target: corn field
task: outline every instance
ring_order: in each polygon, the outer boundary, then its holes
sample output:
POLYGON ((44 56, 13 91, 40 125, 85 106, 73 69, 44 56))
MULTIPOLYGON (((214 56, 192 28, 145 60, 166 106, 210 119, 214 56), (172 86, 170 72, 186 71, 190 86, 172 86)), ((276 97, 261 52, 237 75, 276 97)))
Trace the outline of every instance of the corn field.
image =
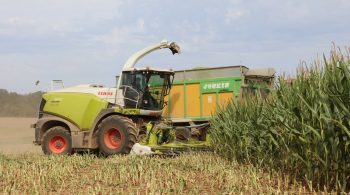
POLYGON ((311 188, 321 190, 330 189, 338 191, 350 191, 350 68, 349 50, 345 51, 334 47, 329 58, 325 57, 321 60, 317 60, 309 66, 303 65, 298 71, 296 79, 292 82, 287 82, 284 76, 277 79, 275 90, 272 91, 268 97, 263 98, 258 94, 241 101, 231 101, 227 107, 222 107, 212 119, 212 140, 215 150, 220 154, 229 159, 236 160, 241 163, 251 163, 257 166, 281 171, 306 184, 311 188))

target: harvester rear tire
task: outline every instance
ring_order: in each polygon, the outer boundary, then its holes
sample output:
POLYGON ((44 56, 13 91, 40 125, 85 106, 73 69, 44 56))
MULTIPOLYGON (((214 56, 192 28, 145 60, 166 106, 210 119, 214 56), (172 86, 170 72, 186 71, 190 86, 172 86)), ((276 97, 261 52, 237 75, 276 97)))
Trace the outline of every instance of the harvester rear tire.
POLYGON ((49 129, 45 132, 43 136, 42 151, 47 155, 57 154, 58 155, 63 155, 72 154, 72 143, 71 136, 68 130, 65 128, 61 126, 57 126, 49 129))
POLYGON ((130 153, 131 149, 137 140, 137 135, 138 135, 136 126, 131 119, 122 116, 114 115, 106 118, 99 124, 98 129, 98 138, 97 140, 100 153, 106 156, 118 154, 126 154, 130 153))

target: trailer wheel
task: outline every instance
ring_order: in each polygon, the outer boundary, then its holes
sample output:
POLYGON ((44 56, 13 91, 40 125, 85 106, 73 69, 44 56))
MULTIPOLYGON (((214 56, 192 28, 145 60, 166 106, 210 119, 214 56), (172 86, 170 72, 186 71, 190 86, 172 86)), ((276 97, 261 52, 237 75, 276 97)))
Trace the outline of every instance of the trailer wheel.
POLYGON ((71 136, 68 130, 63 127, 59 126, 58 126, 51 128, 44 133, 43 138, 42 151, 43 149, 44 154, 48 155, 55 154, 71 154, 72 152, 72 143, 71 136))
POLYGON ((117 154, 128 154, 133 146, 136 142, 137 138, 137 132, 135 124, 133 123, 131 119, 121 116, 116 115, 105 118, 99 125, 98 128, 98 138, 97 140, 100 153, 101 153, 107 156, 117 154))

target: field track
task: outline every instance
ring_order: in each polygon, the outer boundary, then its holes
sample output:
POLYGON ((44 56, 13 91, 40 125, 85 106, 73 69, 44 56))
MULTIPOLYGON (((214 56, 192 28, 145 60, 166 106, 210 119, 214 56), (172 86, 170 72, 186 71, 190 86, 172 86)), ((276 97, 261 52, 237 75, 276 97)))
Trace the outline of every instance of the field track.
POLYGON ((36 118, 17 118, 13 117, 9 118, 8 117, 2 118, 0 116, 0 152, 6 154, 10 154, 33 153, 41 153, 41 147, 36 146, 32 143, 34 139, 34 129, 30 129, 30 124, 35 123, 36 118))

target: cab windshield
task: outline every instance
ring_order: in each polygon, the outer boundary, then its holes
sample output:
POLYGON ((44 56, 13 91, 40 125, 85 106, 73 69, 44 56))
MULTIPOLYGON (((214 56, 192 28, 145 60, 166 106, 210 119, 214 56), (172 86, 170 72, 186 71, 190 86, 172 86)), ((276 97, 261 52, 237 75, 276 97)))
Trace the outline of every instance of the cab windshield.
POLYGON ((148 110, 162 110, 164 106, 164 97, 169 93, 173 78, 173 72, 143 71, 135 71, 131 72, 123 72, 122 76, 121 85, 120 87, 124 89, 125 106, 129 108, 138 108, 148 110))

